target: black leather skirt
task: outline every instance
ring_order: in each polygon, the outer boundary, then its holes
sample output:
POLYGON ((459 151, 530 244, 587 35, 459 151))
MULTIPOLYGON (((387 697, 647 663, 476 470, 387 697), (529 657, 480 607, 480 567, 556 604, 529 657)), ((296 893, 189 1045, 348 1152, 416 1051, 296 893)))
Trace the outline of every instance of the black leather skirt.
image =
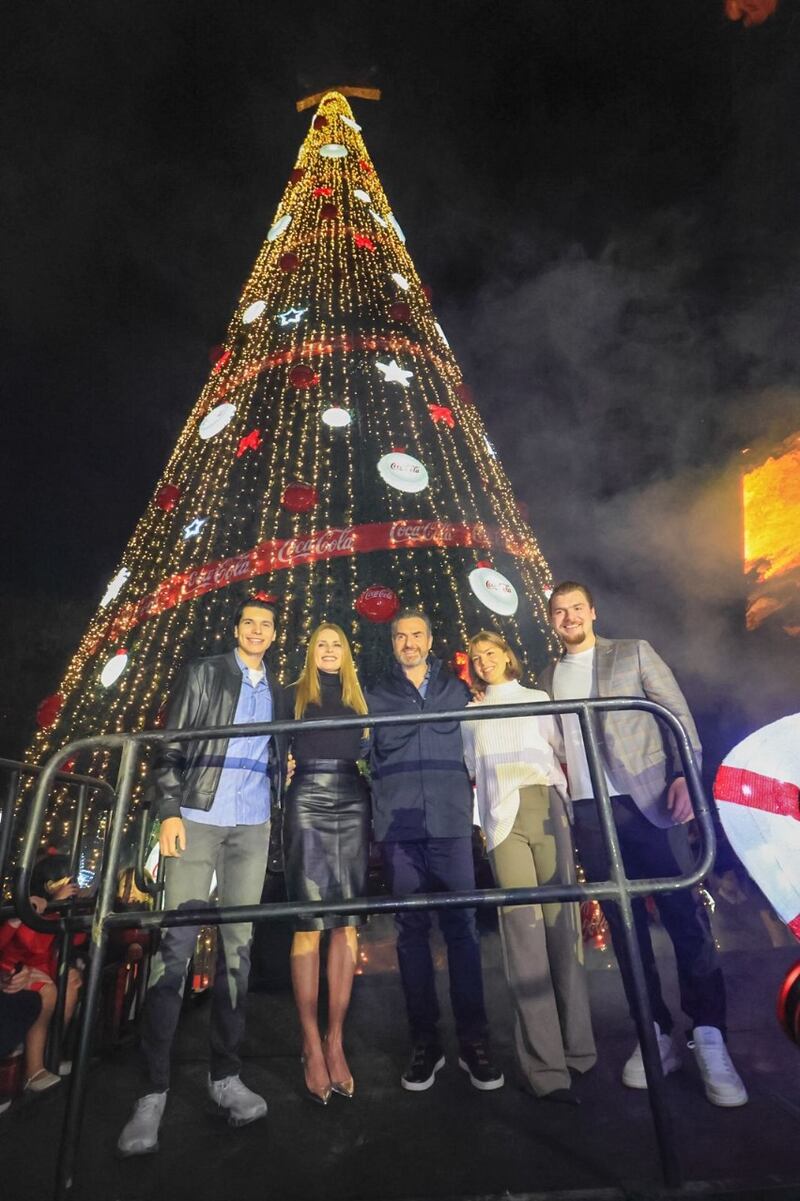
MULTIPOLYGON (((366 781, 351 760, 321 759, 298 763, 285 798, 283 835, 286 891, 289 901, 334 901, 364 896, 366 891, 370 819, 369 789, 366 781)), ((331 915, 296 920, 296 930, 320 930, 362 924, 359 915, 331 915)))

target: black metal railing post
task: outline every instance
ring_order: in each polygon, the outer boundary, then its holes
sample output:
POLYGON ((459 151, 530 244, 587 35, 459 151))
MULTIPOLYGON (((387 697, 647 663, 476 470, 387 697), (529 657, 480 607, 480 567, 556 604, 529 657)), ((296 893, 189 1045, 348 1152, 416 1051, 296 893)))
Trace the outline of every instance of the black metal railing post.
MULTIPOLYGON (((46 1062, 51 1071, 58 1073, 61 1060, 64 1037, 64 1028, 70 965, 70 952, 72 944, 73 934, 69 921, 62 922, 59 937, 59 947, 57 977, 57 998, 49 1032, 46 1062)), ((78 787, 69 858, 69 874, 74 880, 77 875, 80 852, 82 830, 89 787, 84 783, 78 787)), ((65 908, 67 917, 71 916, 75 907, 75 898, 70 898, 65 908)))
POLYGON ((2 905, 6 878, 8 874, 12 832, 14 827, 14 815, 16 798, 20 780, 20 772, 18 768, 12 768, 8 774, 3 803, 0 809, 0 905, 2 905))
POLYGON ((642 958, 635 927, 635 919, 604 769, 599 752, 595 714, 585 704, 581 709, 579 717, 590 776, 609 868, 609 878, 617 885, 618 893, 611 903, 618 907, 624 939, 624 948, 633 994, 633 1016, 641 1048, 650 1105, 664 1180, 670 1188, 679 1188, 682 1182, 682 1174, 675 1146, 674 1131, 665 1091, 665 1080, 658 1047, 642 958))
POLYGON ((108 933, 107 918, 113 911, 116 889, 116 877, 124 830, 124 818, 130 803, 139 749, 138 742, 129 741, 124 744, 118 770, 116 796, 110 837, 107 842, 104 866, 92 921, 87 970, 75 1058, 73 1063, 56 1175, 55 1201, 63 1201, 70 1196, 74 1181, 74 1164, 83 1113, 95 1014, 99 1003, 101 979, 108 933))

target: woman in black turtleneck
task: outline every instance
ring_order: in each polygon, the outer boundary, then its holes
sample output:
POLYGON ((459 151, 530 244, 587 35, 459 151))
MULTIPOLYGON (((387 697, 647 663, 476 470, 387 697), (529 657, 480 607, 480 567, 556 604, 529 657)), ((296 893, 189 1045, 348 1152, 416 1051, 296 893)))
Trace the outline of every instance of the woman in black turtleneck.
MULTIPOLYGON (((284 845, 287 896, 290 901, 333 901, 365 895, 369 833, 369 790, 357 767, 362 730, 299 731, 293 736, 291 748, 296 767, 285 798, 284 845)), ((332 916, 297 919, 291 954, 292 981, 302 1032, 305 1083, 310 1098, 327 1105, 332 1091, 351 1099, 355 1085, 343 1051, 343 1026, 349 1003, 356 962, 358 916, 332 916), (327 1035, 322 1040, 318 1023, 318 1004, 321 933, 331 930, 327 959, 329 1006, 327 1035)), ((294 718, 307 720, 367 713, 348 641, 340 626, 324 624, 312 633, 301 678, 290 688, 294 718)))

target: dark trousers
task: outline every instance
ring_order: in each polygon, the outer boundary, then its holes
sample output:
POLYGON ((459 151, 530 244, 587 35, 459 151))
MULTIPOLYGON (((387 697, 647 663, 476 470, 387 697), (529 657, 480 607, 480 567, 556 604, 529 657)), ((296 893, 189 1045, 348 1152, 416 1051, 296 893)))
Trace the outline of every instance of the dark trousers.
MULTIPOLYGON (((179 858, 168 859, 165 886, 165 909, 196 909, 208 907, 212 878, 216 871, 219 905, 255 905, 260 900, 266 870, 270 823, 224 827, 185 821, 187 846, 179 858)), ((150 1092, 163 1092, 170 1086, 170 1050, 180 1014, 188 965, 199 933, 197 927, 170 927, 163 931, 160 945, 152 961, 148 990, 142 1018, 141 1041, 150 1092)), ((238 1051, 244 1035, 252 930, 250 922, 218 925, 217 959, 210 1020, 210 1073, 213 1081, 240 1074, 241 1062, 238 1051)))
MULTIPOLYGON (((382 843, 382 851, 388 887, 394 896, 408 896, 419 893, 471 890, 475 885, 471 838, 467 836, 416 841, 382 843)), ((488 1032, 484 1003, 479 940, 474 909, 445 909, 437 912, 439 924, 447 944, 450 994, 458 1038, 462 1044, 483 1040, 488 1032)), ((398 959, 413 1042, 438 1043, 439 1010, 430 945, 431 910, 401 912, 396 915, 398 959)))
MULTIPOLYGON (((682 889, 675 892, 658 892, 654 897, 661 919, 673 945, 677 963, 682 1008, 694 1026, 704 1025, 717 1027, 725 1034, 726 1010, 725 987, 707 914, 692 890, 682 889)), ((625 872, 632 879, 676 876, 681 874, 671 840, 687 837, 685 827, 676 826, 669 830, 656 827, 643 816, 630 796, 613 796, 611 801, 625 872)), ((589 882, 609 879, 610 873, 594 800, 574 802, 574 831, 579 860, 589 882)), ((671 1031, 673 1022, 663 998, 652 945, 644 898, 638 897, 632 903, 635 925, 653 1017, 665 1034, 671 1031)), ((630 1010, 633 1015, 634 993, 620 914, 615 903, 603 901, 602 906, 607 918, 630 1010)))

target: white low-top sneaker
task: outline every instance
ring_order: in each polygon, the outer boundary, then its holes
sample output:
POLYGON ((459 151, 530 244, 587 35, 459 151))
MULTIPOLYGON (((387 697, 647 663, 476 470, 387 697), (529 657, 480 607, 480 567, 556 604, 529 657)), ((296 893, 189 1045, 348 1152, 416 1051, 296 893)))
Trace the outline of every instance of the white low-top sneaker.
POLYGON ((117 1147, 118 1153, 124 1157, 151 1153, 158 1151, 158 1134, 166 1103, 167 1096, 166 1092, 148 1094, 138 1099, 134 1107, 133 1114, 119 1136, 117 1147))
POLYGON ((693 1052, 702 1078, 706 1096, 712 1104, 723 1107, 738 1107, 747 1103, 748 1095, 744 1085, 732 1062, 721 1032, 718 1028, 710 1026, 699 1026, 694 1028, 689 1046, 693 1052))
MULTIPOLYGON (((679 1053, 672 1036, 662 1033, 658 1023, 654 1022, 654 1026, 661 1060, 662 1070, 665 1076, 681 1067, 681 1061, 679 1053)), ((622 1081, 625 1086, 638 1089, 647 1089, 647 1084, 641 1047, 638 1042, 636 1047, 624 1066, 622 1074, 622 1081)))
POLYGON ((245 1086, 238 1075, 224 1078, 216 1081, 208 1079, 209 1094, 213 1102, 227 1115, 228 1123, 232 1126, 242 1126, 267 1115, 267 1103, 263 1098, 245 1086))

